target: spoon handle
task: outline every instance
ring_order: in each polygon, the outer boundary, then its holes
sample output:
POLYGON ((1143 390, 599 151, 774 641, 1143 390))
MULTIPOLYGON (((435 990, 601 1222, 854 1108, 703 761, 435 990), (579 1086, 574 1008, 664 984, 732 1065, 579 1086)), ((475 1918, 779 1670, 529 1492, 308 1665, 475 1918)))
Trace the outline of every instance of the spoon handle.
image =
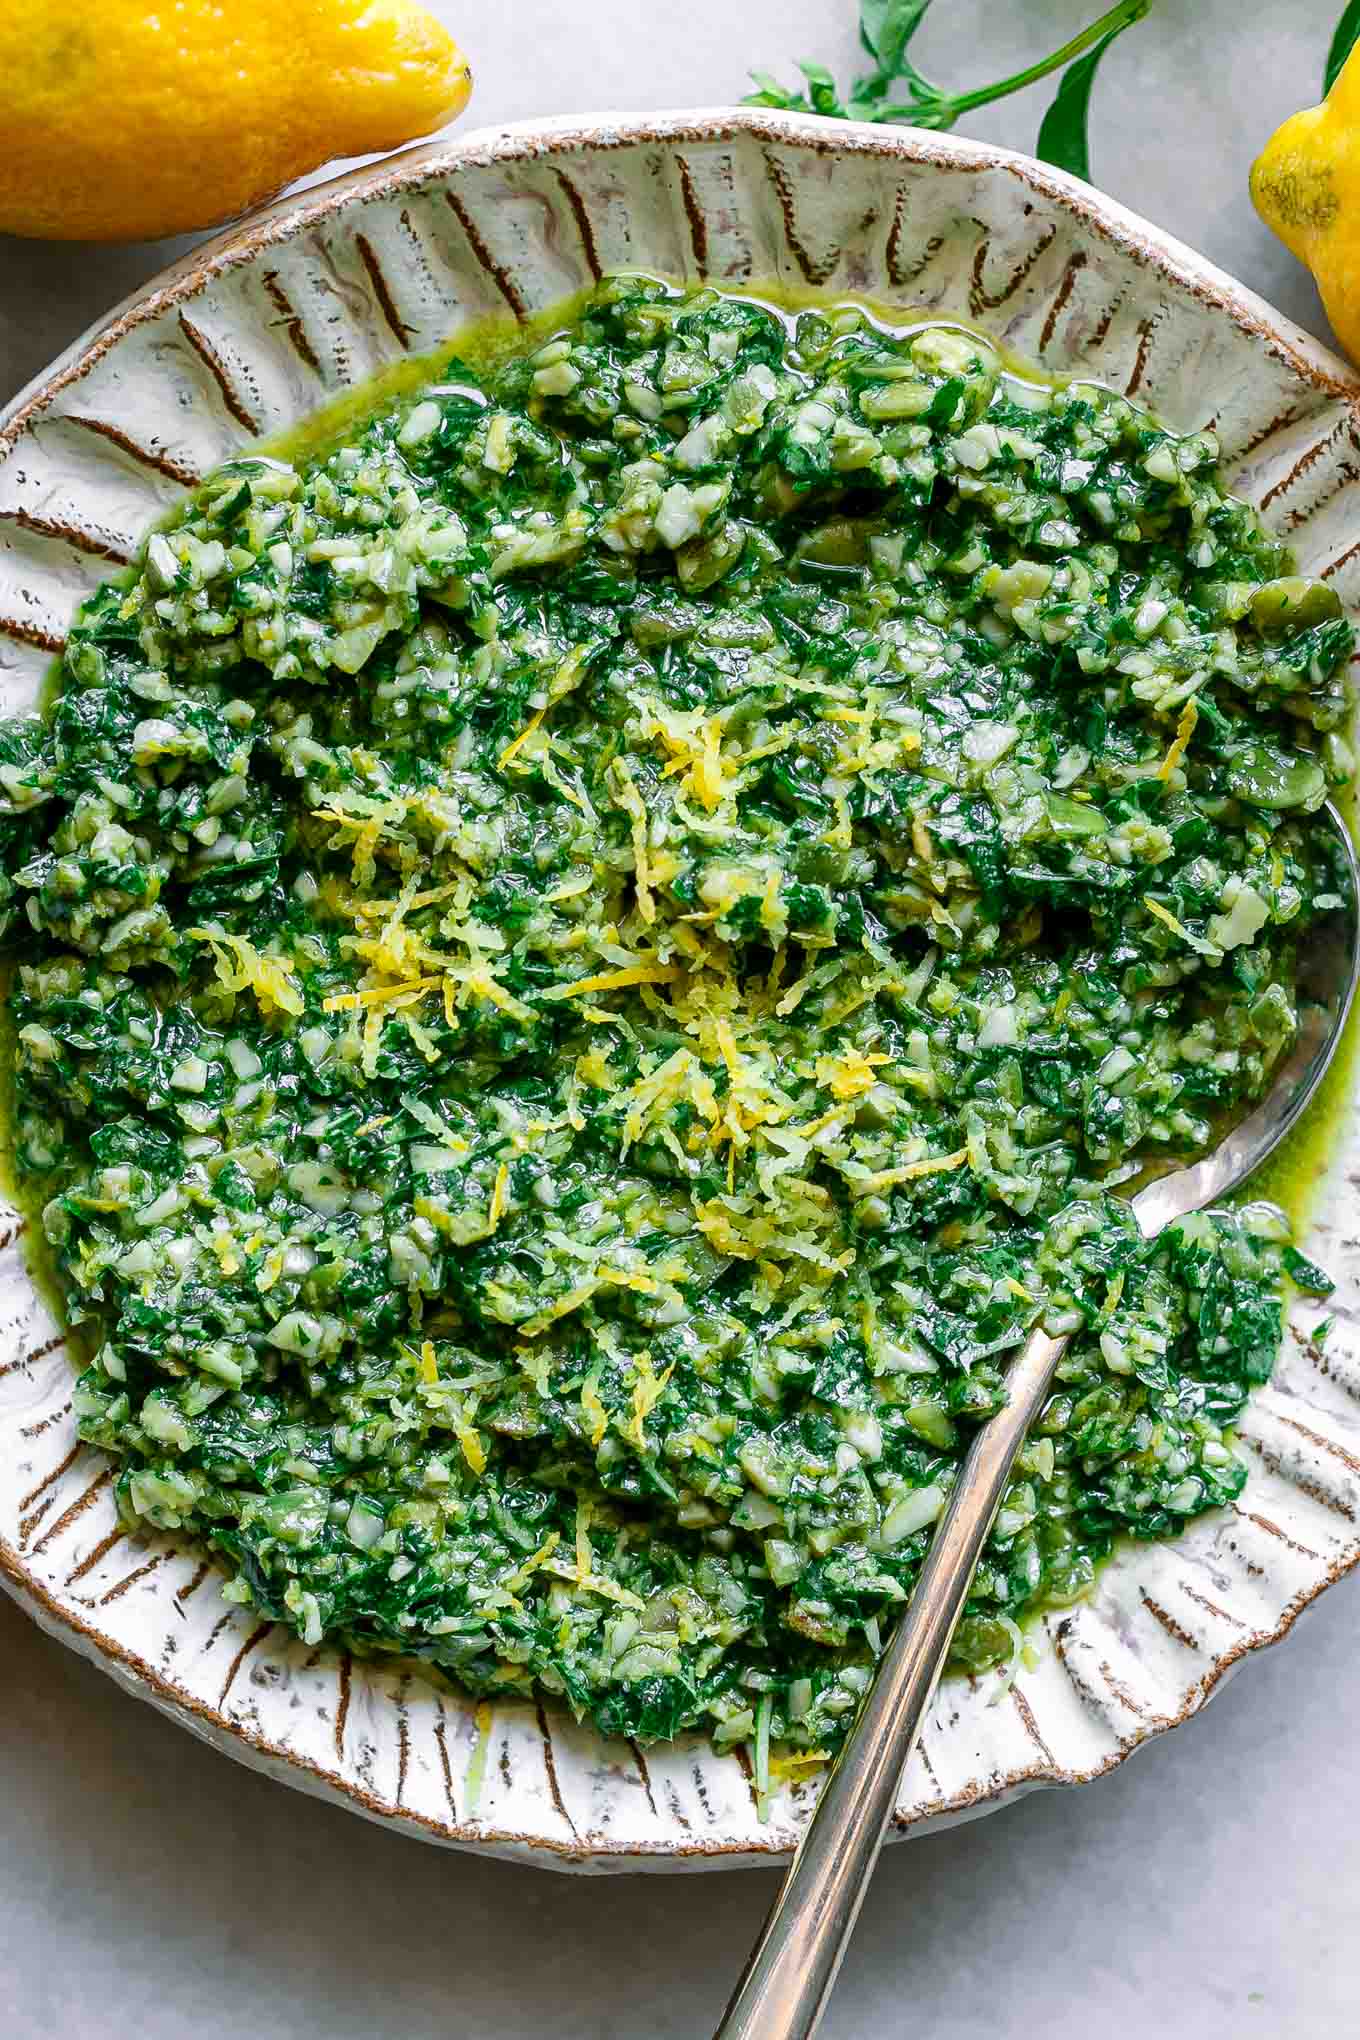
POLYGON ((822 1796, 714 2040, 807 2040, 820 2022, 880 1850, 906 1762, 915 1745, 985 1542, 1020 1447, 1048 1392, 1054 1369, 1069 1341, 1035 1329, 1007 1375, 1007 1404, 979 1430, 966 1458, 946 1512, 939 1525, 908 1605, 885 1652, 860 1714, 826 1782, 822 1796))

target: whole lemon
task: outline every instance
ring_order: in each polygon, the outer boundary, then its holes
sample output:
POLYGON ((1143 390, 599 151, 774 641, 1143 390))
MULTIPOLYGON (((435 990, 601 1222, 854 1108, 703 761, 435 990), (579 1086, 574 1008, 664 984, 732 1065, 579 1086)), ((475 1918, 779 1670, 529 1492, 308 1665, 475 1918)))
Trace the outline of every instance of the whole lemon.
POLYGON ((413 0, 161 0, 157 6, 114 0, 5 0, 0 6, 0 74, 5 78, 4 145, 0 152, 0 230, 29 236, 108 240, 151 238, 202 227, 238 213, 333 157, 382 151, 437 128, 463 108, 472 84, 466 60, 442 26, 413 0))
POLYGON ((1360 46, 1349 57, 1323 102, 1293 115, 1276 131, 1251 169, 1250 190, 1259 214, 1313 273, 1334 331, 1347 351, 1360 362, 1360 46))

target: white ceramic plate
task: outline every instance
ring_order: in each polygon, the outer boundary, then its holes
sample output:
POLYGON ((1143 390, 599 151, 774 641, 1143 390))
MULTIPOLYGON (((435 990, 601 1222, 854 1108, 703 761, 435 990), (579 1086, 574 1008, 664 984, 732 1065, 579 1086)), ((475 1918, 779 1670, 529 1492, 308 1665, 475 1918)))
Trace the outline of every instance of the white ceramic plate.
MULTIPOLYGON (((30 707, 77 602, 199 475, 408 354, 434 349, 470 318, 537 311, 620 266, 732 284, 774 279, 975 320, 1027 358, 1135 393, 1177 429, 1214 425, 1234 484, 1355 609, 1360 608, 1360 392, 1345 367, 1226 276, 1087 187, 1005 151, 933 136, 740 110, 522 126, 408 154, 275 206, 186 259, 75 346, 0 418, 0 711, 30 707)), ((480 1709, 420 1675, 308 1649, 218 1598, 215 1568, 172 1540, 131 1538, 116 1522, 108 1462, 76 1441, 62 1332, 32 1284, 14 1216, 0 1228, 0 1578, 45 1627, 227 1753, 414 1835, 578 1869, 682 1868, 768 1859, 787 1852, 808 1812, 810 1788, 777 1802, 762 1824, 743 1765, 694 1739, 651 1751, 605 1742, 562 1715, 518 1703, 480 1709)), ((999 1681, 948 1682, 902 1785, 899 1831, 979 1813, 1025 1787, 1089 1780, 1200 1707, 1240 1658, 1285 1634, 1301 1609, 1360 1556, 1360 1246, 1347 1170, 1360 1158, 1360 1116, 1349 1102, 1309 1248, 1341 1278, 1339 1324, 1322 1359, 1293 1329, 1272 1385, 1253 1400, 1239 1430, 1253 1473, 1240 1505, 1109 1565, 1091 1602, 1046 1620, 1040 1663, 997 1702, 999 1681)))

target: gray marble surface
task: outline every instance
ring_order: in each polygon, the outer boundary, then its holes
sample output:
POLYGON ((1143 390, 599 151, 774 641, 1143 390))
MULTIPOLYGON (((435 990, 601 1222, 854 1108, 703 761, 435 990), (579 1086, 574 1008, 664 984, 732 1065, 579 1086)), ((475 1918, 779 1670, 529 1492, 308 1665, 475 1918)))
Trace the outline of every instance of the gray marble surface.
MULTIPOLYGON (((266 1783, 203 1748, 37 1632, 7 1600, 0 1615, 0 2032, 6 2039, 398 2039, 692 2040, 709 2032, 775 1885, 765 1872, 587 1882, 436 1852, 266 1783)), ((1360 1886, 1360 1759, 1351 1730, 1357 1687, 1360 1584, 1334 1588, 1284 1647, 1245 1667, 1206 1715, 1097 1786, 1029 1798, 981 1822, 896 1847, 883 1861, 825 2031, 829 2040, 1009 2040, 1117 2035, 1119 2040, 1349 2040, 1360 2028, 1360 1955, 1352 1896, 1360 1886)), ((1244 195, 1247 162, 1279 118, 1313 96, 1339 0, 1154 0, 1154 19, 1116 48, 1097 87, 1093 171, 1108 190, 1194 244, 1316 331, 1326 332, 1309 280, 1257 222, 1244 195)), ((692 0, 667 7, 612 0, 436 0, 471 52, 478 82, 471 119, 488 124, 546 113, 716 103, 738 98, 750 63, 790 72, 796 54, 851 68, 853 0, 692 0)), ((177 250, 165 244, 107 251, 0 241, 0 399, 177 250)), ((940 0, 918 50, 922 67, 959 80, 1023 61, 1097 12, 1096 0, 940 0)), ((975 115, 967 132, 1023 147, 1034 139, 1044 88, 975 115)))

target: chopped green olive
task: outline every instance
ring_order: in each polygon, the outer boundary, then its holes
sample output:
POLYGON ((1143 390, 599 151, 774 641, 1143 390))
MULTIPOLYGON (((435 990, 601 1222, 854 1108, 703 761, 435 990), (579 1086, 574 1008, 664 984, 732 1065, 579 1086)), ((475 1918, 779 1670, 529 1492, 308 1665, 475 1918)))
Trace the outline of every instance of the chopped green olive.
POLYGON ((1237 746, 1226 754, 1224 762, 1224 781, 1236 798, 1273 811, 1317 808, 1327 796, 1327 779, 1322 765, 1315 756, 1286 751, 1282 746, 1262 741, 1237 746))

